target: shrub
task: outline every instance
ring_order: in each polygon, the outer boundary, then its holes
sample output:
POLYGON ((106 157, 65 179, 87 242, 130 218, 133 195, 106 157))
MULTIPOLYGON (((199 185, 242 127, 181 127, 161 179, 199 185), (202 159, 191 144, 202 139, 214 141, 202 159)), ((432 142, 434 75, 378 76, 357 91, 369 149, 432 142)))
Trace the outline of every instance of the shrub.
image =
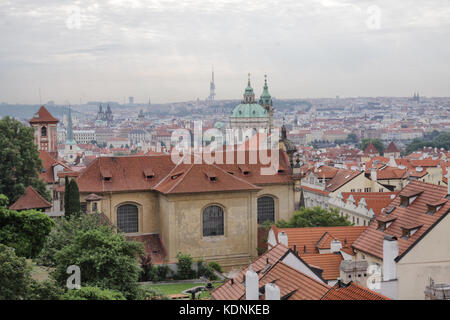
POLYGON ((196 274, 192 267, 193 258, 188 254, 182 254, 180 251, 177 255, 178 262, 177 263, 178 270, 176 275, 176 279, 181 280, 194 278, 196 274))
POLYGON ((81 287, 80 289, 70 290, 62 296, 62 300, 126 300, 122 293, 114 290, 107 289, 103 289, 98 287, 92 286, 87 286, 85 287, 81 287))
POLYGON ((169 298, 163 293, 159 290, 158 289, 145 286, 144 286, 140 288, 138 298, 140 300, 168 300, 169 298))
POLYGON ((200 259, 197 263, 197 273, 198 277, 202 277, 203 276, 210 280, 216 280, 217 278, 216 274, 214 273, 214 269, 208 265, 207 265, 201 260, 200 259))
POLYGON ((31 277, 30 273, 30 269, 27 265, 25 258, 17 256, 14 249, 1 244, 0 245, 0 300, 9 300, 24 299, 26 296, 31 277))
POLYGON ((110 228, 113 230, 112 226, 106 224, 99 213, 89 214, 90 215, 85 214, 68 218, 56 218, 54 227, 53 227, 46 240, 42 250, 36 259, 39 264, 52 267, 56 266, 55 256, 57 252, 68 245, 72 244, 77 234, 83 232, 96 229, 102 225, 110 228))
POLYGON ((167 265, 158 265, 157 267, 156 265, 155 271, 156 275, 159 280, 155 280, 153 281, 158 281, 167 280, 170 269, 169 268, 167 265))
POLYGON ((207 263, 209 264, 207 265, 216 271, 220 273, 223 273, 223 269, 222 268, 218 263, 213 261, 214 262, 207 263))
POLYGON ((64 289, 58 286, 54 280, 46 280, 42 282, 32 280, 30 284, 28 290, 26 299, 31 300, 57 300, 61 299, 61 298, 64 293, 64 289))
POLYGON ((46 214, 36 210, 26 210, 18 212, 13 210, 10 210, 5 207, 0 205, 0 243, 15 249, 15 254, 27 258, 33 258, 37 256, 44 246, 46 239, 54 224, 51 218, 46 215, 46 214))
POLYGON ((71 244, 58 251, 55 256, 57 268, 51 274, 60 285, 64 285, 67 279, 67 275, 66 271, 69 265, 76 265, 80 268, 81 274, 81 282, 82 286, 97 286, 104 289, 116 290, 122 292, 127 299, 135 299, 138 293, 138 282, 141 270, 138 265, 136 259, 142 252, 142 243, 134 241, 127 241, 124 235, 115 233, 111 228, 104 226, 97 227, 99 228, 78 233, 71 244))
POLYGON ((144 254, 140 256, 140 262, 141 270, 140 281, 153 281, 154 275, 154 269, 151 262, 151 256, 147 254, 144 254))

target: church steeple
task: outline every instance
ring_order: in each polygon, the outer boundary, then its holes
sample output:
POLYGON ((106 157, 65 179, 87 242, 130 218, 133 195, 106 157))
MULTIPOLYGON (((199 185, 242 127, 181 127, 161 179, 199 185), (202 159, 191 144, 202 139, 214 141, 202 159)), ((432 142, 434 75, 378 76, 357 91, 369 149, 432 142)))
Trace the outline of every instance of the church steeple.
POLYGON ((268 90, 267 79, 267 75, 265 75, 265 83, 263 88, 263 92, 261 95, 260 100, 260 104, 268 109, 267 107, 270 106, 272 106, 272 99, 270 94, 268 90))
POLYGON ((73 134, 73 127, 72 129, 73 123, 72 124, 71 110, 69 106, 68 120, 67 131, 66 140, 66 144, 75 144, 75 142, 73 134))
POLYGON ((255 96, 252 86, 251 88, 250 77, 250 73, 248 73, 248 84, 246 90, 245 88, 244 97, 243 103, 248 104, 256 103, 255 102, 255 96))

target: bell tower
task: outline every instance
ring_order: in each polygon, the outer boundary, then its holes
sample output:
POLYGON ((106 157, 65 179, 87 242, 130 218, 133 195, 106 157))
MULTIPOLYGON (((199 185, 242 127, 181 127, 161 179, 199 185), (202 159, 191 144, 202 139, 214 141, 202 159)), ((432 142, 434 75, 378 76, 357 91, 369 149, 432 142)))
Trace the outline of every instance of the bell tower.
POLYGON ((35 143, 38 147, 38 151, 45 151, 52 155, 55 159, 58 157, 57 140, 57 124, 59 120, 53 117, 45 107, 41 106, 37 113, 29 120, 30 125, 34 128, 35 143))

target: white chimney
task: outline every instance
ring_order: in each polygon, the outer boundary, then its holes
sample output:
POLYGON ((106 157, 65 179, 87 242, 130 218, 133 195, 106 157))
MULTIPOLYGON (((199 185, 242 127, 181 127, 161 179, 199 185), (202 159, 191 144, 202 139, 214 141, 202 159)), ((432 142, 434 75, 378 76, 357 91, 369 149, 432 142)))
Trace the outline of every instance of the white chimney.
POLYGON ((371 168, 371 180, 375 182, 377 181, 377 173, 375 168, 371 168))
POLYGON ((388 165, 388 166, 393 167, 397 167, 397 163, 396 163, 393 155, 391 155, 390 158, 388 165))
POLYGON ((280 300, 280 290, 278 286, 273 283, 267 283, 265 286, 265 300, 280 300))
POLYGON ((396 237, 389 235, 385 235, 383 243, 383 281, 396 280, 396 264, 395 259, 399 253, 398 245, 398 241, 396 237))
POLYGON ((330 247, 330 251, 333 253, 339 253, 341 248, 342 248, 342 244, 339 240, 335 239, 334 238, 331 242, 330 247))
POLYGON ((249 270, 245 273, 245 282, 246 296, 246 300, 259 300, 259 278, 257 273, 252 270, 252 269, 250 264, 249 270))
POLYGON ((278 242, 286 246, 288 246, 288 238, 287 234, 283 231, 282 231, 278 233, 278 242))

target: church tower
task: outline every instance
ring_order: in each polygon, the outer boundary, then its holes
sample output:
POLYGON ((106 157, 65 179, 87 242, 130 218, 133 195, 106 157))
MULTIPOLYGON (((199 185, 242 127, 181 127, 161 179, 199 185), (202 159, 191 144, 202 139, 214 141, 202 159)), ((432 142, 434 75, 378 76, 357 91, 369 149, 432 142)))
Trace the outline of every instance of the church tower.
POLYGON ((210 83, 210 94, 208 99, 210 100, 208 101, 214 101, 215 97, 216 93, 215 95, 215 89, 214 76, 214 72, 212 69, 212 79, 210 83))
POLYGON ((53 117, 45 107, 42 105, 38 112, 29 121, 30 125, 34 128, 35 143, 38 147, 38 151, 45 151, 52 155, 55 159, 58 157, 57 140, 57 124, 59 120, 53 117))
POLYGON ((76 161, 77 155, 77 151, 78 147, 73 135, 72 120, 71 114, 71 110, 69 107, 68 120, 68 124, 66 134, 65 150, 65 154, 64 157, 67 162, 72 164, 76 161))
POLYGON ((261 94, 259 103, 261 104, 268 113, 269 115, 269 135, 273 126, 273 116, 274 112, 273 108, 272 99, 270 94, 268 90, 267 79, 267 75, 265 75, 265 81, 263 89, 263 93, 261 94))

